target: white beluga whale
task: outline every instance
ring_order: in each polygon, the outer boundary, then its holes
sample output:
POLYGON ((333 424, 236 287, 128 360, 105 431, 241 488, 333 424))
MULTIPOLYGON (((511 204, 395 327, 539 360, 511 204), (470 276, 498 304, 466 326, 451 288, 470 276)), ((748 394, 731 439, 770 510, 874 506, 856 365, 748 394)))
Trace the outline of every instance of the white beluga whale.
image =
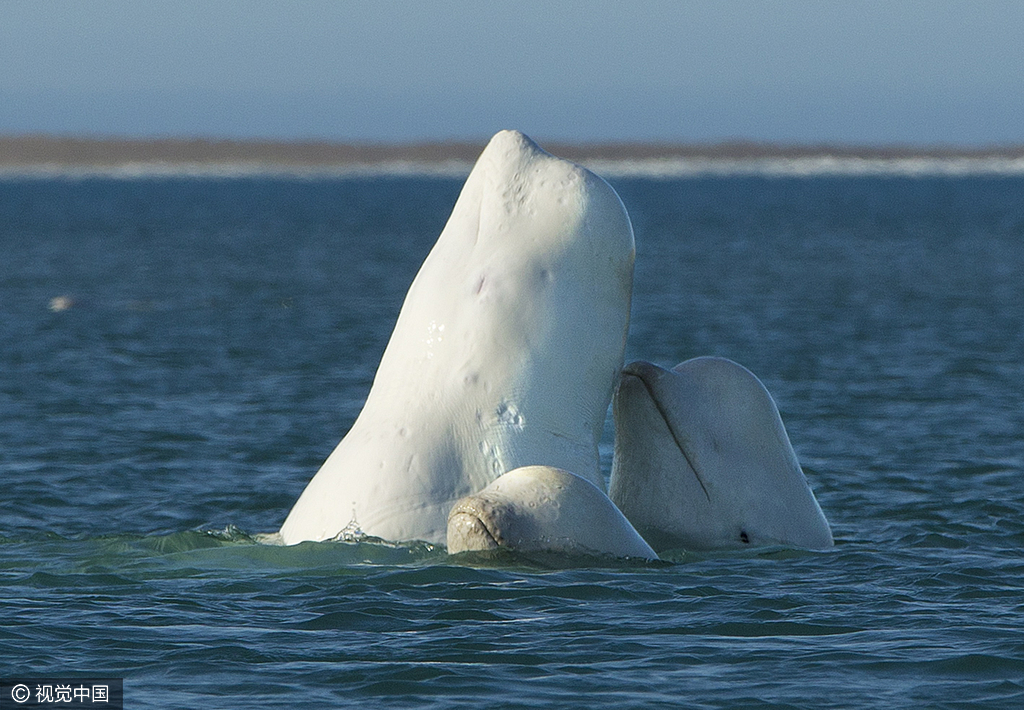
POLYGON ((654 550, 739 548, 747 546, 785 546, 822 550, 834 545, 829 525, 801 469, 773 399, 760 381, 746 369, 725 358, 705 357, 688 360, 668 370, 646 362, 633 362, 625 368, 613 400, 616 434, 609 496, 654 550))
POLYGON ((635 249, 631 225, 621 201, 609 185, 586 169, 547 154, 522 133, 506 130, 493 137, 470 174, 442 232, 411 285, 362 410, 354 424, 304 490, 279 531, 284 544, 335 538, 346 527, 390 541, 420 540, 445 544, 449 510, 458 499, 481 490, 505 472, 535 463, 570 470, 603 488, 596 446, 622 362, 629 315, 635 249))
POLYGON ((605 555, 623 558, 658 559, 657 555, 603 492, 591 482, 564 470, 548 466, 529 466, 516 469, 499 477, 483 490, 459 500, 453 507, 448 518, 447 547, 449 554, 505 548, 519 552, 558 552, 581 555, 605 555))

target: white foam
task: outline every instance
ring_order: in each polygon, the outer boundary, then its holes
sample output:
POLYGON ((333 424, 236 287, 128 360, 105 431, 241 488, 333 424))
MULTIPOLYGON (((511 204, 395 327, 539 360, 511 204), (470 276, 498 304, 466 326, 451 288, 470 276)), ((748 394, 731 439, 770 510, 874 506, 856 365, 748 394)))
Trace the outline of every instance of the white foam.
POLYGON ((200 178, 229 179, 253 177, 275 177, 305 179, 360 177, 415 176, 463 178, 471 171, 472 163, 454 160, 433 162, 413 161, 391 161, 375 163, 353 163, 317 166, 248 162, 200 163, 137 162, 114 165, 66 165, 53 163, 21 166, 0 166, 0 179, 77 179, 100 178, 117 179, 200 178))
POLYGON ((662 178, 741 175, 779 177, 844 176, 939 176, 1024 175, 1024 157, 968 157, 950 158, 925 156, 900 158, 861 158, 824 155, 792 158, 715 159, 709 158, 673 158, 632 160, 594 160, 586 163, 588 168, 606 177, 651 177, 662 178))
MULTIPOLYGON (((717 176, 811 177, 818 176, 873 176, 916 177, 939 176, 1009 176, 1024 175, 1024 156, 866 158, 823 155, 789 158, 748 158, 736 159, 671 157, 630 160, 611 160, 597 159, 580 161, 585 167, 605 177, 678 178, 717 176)), ((115 179, 202 178, 227 179, 257 177, 274 177, 304 179, 417 176, 447 178, 466 178, 473 163, 457 160, 444 161, 392 161, 314 166, 251 162, 195 163, 139 162, 107 166, 101 165, 69 166, 55 163, 21 166, 0 166, 0 180, 25 179, 73 179, 102 178, 115 179)))

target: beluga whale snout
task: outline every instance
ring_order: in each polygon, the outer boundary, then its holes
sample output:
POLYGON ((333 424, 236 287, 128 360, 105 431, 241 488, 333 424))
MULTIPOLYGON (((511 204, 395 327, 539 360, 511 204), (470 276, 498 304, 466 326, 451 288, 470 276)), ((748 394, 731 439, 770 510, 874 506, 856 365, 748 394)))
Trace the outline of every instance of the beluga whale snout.
POLYGON ((800 467, 774 401, 758 378, 737 363, 723 358, 705 357, 688 360, 669 370, 646 362, 634 362, 625 367, 613 401, 616 435, 609 496, 654 550, 735 548, 778 545, 810 549, 828 549, 834 545, 829 525, 800 467))
POLYGON ((421 540, 444 544, 449 512, 456 500, 480 491, 504 473, 536 463, 571 471, 603 489, 597 446, 610 399, 622 365, 632 289, 634 242, 628 215, 614 190, 598 176, 572 163, 549 155, 522 133, 504 130, 491 139, 468 177, 448 221, 410 287, 363 408, 353 425, 307 486, 279 531, 285 544, 333 538, 353 520, 364 533, 390 541, 421 540))

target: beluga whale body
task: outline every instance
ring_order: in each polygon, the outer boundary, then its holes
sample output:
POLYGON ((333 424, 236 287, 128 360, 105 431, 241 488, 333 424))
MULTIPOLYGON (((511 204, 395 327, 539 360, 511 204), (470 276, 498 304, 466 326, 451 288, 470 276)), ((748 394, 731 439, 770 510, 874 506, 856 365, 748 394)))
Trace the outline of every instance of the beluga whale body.
POLYGON ((621 201, 609 185, 585 169, 547 154, 522 133, 506 130, 493 137, 469 175, 447 223, 411 285, 362 410, 354 424, 304 490, 279 531, 284 544, 335 538, 352 523, 363 533, 391 541, 420 540, 445 544, 449 511, 457 500, 480 491, 504 473, 524 466, 542 465, 571 471, 603 489, 596 446, 622 362, 629 315, 635 249, 631 225, 621 201))
POLYGON ((646 362, 633 362, 625 368, 613 401, 616 435, 609 496, 654 550, 741 548, 747 546, 784 546, 822 550, 834 546, 829 525, 798 463, 774 400, 756 376, 736 363, 723 358, 705 357, 691 359, 668 370, 646 362))

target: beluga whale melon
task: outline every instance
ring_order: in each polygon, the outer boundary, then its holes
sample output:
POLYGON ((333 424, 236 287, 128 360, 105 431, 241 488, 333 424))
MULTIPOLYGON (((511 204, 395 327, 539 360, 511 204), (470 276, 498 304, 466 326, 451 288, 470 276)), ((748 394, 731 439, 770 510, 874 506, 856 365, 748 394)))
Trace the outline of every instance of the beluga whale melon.
POLYGON ((583 168, 547 154, 521 132, 503 131, 492 138, 468 177, 448 221, 410 287, 360 415, 297 500, 279 532, 285 544, 336 538, 347 526, 392 542, 419 540, 445 544, 449 511, 457 500, 482 490, 502 474, 524 466, 542 465, 571 471, 604 490, 596 446, 622 362, 629 315, 635 247, 631 225, 620 199, 606 182, 583 168))
POLYGON ((616 432, 609 496, 654 550, 743 548, 749 546, 783 546, 823 550, 834 546, 830 528, 798 462, 774 401, 757 377, 735 362, 719 357, 699 357, 680 364, 670 370, 642 361, 629 364, 624 370, 613 403, 616 432))
POLYGON ((657 555, 604 493, 590 482, 569 472, 549 466, 529 466, 516 469, 501 476, 484 489, 457 502, 449 514, 447 536, 447 552, 481 551, 504 548, 520 552, 559 552, 574 555, 604 556, 656 560, 657 555))

